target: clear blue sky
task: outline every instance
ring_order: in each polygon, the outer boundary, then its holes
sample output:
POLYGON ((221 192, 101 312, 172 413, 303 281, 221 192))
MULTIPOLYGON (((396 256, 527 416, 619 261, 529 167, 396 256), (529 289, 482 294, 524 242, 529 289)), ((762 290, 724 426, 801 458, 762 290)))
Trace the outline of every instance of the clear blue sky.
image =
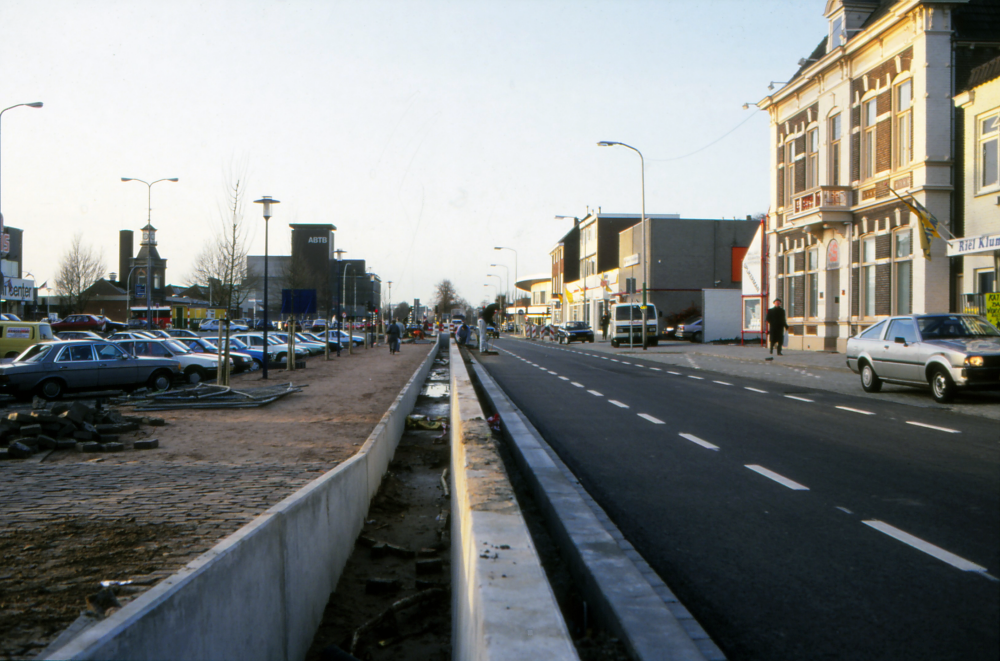
MULTIPOLYGON (((323 222, 337 225, 336 244, 393 283, 393 299, 431 298, 435 284, 448 277, 471 303, 484 299, 489 264, 499 259, 513 266, 512 255, 492 251, 496 244, 518 249, 518 275, 549 271, 549 251, 572 222, 552 219, 557 214, 582 216, 590 206, 608 212, 639 213, 639 158, 624 148, 597 148, 598 140, 618 140, 640 148, 646 159, 646 213, 679 213, 686 217, 740 217, 768 209, 768 121, 765 113, 741 105, 764 97, 770 80, 786 81, 825 33, 824 0, 509 1, 399 1, 391 2, 6 0, 0 6, 0 107, 43 100, 44 109, 17 108, 4 114, 2 125, 2 208, 7 224, 25 229, 24 269, 53 284, 58 262, 76 231, 105 254, 109 271, 117 271, 118 229, 140 230, 146 219, 146 187, 119 178, 180 178, 152 188, 153 220, 171 284, 187 283, 194 257, 219 220, 227 172, 234 162, 247 162, 250 201, 266 194, 282 201, 270 223, 271 253, 289 254, 289 223, 323 222), (751 119, 717 144, 685 158, 737 126, 754 113, 751 119)), ((253 252, 263 254, 264 234, 259 205, 248 204, 247 218, 257 226, 253 252)))

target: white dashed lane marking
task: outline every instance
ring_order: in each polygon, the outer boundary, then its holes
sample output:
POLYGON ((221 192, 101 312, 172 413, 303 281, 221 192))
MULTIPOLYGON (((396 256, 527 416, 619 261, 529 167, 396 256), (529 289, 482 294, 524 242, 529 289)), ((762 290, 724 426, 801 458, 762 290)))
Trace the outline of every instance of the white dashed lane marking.
POLYGON ((955 434, 962 433, 958 430, 936 426, 918 422, 912 421, 907 421, 906 424, 912 425, 929 429, 955 434))
POLYGON ((559 376, 559 379, 567 381, 569 381, 569 378, 564 376, 559 376))
POLYGON ((679 436, 702 447, 709 449, 709 450, 718 451, 719 447, 695 436, 691 434, 685 433, 680 433, 679 436))
POLYGON ((589 393, 595 396, 599 397, 603 397, 603 394, 597 391, 593 390, 588 390, 589 393))
POLYGON ((713 380, 713 384, 714 383, 726 386, 732 386, 733 384, 726 382, 717 380, 713 380))
POLYGON ((662 421, 650 415, 641 412, 638 416, 654 424, 666 424, 662 421))
POLYGON ((616 400, 607 400, 612 404, 621 408, 629 408, 629 406, 623 403, 616 400))
POLYGON ((963 571, 986 572, 985 568, 892 526, 877 520, 862 521, 866 525, 931 556, 963 571))
POLYGON ((699 376, 692 375, 688 375, 688 378, 690 378, 698 380, 704 380, 704 378, 699 376))
POLYGON ((842 410, 856 413, 866 415, 874 415, 874 413, 869 411, 862 410, 844 406, 836 406, 836 408, 842 410))
POLYGON ((582 388, 586 387, 582 384, 577 382, 572 382, 572 386, 573 385, 576 387, 582 388))
POLYGON ((811 403, 815 401, 814 400, 802 397, 791 395, 785 395, 785 397, 791 399, 799 401, 807 402, 811 403))
POLYGON ((672 375, 680 375, 682 374, 678 372, 670 371, 668 369, 668 373, 672 375))
POLYGON ((745 387, 745 389, 751 391, 759 393, 765 394, 768 392, 767 391, 751 387, 745 387))
POLYGON ((746 465, 745 467, 792 490, 809 490, 807 487, 770 470, 758 465, 746 465))

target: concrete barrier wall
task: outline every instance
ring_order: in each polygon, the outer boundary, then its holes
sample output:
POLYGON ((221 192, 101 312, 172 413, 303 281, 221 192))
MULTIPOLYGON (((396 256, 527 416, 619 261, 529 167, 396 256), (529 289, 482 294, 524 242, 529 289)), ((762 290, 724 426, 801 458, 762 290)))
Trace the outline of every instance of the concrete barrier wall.
POLYGON ((513 493, 458 347, 451 344, 449 355, 451 368, 452 542, 453 658, 459 661, 544 659, 557 660, 579 659, 513 493))
POLYGON ((357 455, 292 494, 179 571, 55 651, 47 651, 44 658, 61 660, 114 659, 144 660, 177 659, 301 660, 306 655, 328 600, 353 549, 369 506, 405 428, 405 424, 440 346, 436 344, 384 416, 357 455))

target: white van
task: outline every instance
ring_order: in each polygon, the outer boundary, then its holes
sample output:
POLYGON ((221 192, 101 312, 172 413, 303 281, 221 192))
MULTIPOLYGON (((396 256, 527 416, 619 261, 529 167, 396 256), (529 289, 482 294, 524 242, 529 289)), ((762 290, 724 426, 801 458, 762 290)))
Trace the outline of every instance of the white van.
MULTIPOLYGON (((615 304, 611 310, 611 316, 612 336, 611 343, 614 348, 631 343, 635 346, 642 346, 642 325, 643 313, 641 304, 615 304)), ((646 326, 647 346, 654 346, 658 344, 657 324, 658 316, 657 310, 654 304, 649 303, 646 307, 646 314, 647 322, 646 326)))
POLYGON ((46 322, 34 322, 12 321, 2 320, 0 324, 0 358, 12 358, 19 355, 30 346, 40 342, 51 341, 55 340, 50 324, 46 322))

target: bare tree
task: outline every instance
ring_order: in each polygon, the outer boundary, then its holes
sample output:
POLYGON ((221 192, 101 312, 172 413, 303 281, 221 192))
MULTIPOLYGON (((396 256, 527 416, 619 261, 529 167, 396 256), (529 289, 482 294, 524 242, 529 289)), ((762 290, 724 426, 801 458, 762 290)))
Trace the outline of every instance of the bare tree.
POLYGON ((435 289, 435 293, 434 304, 438 309, 442 319, 451 319, 452 309, 460 307, 464 309, 467 306, 458 294, 451 280, 445 279, 438 284, 435 289))
POLYGON ((411 306, 405 301, 400 303, 395 306, 394 314, 393 318, 402 321, 407 321, 411 310, 411 306))
POLYGON ((70 247, 60 261, 56 281, 56 290, 67 313, 82 312, 92 296, 88 290, 105 274, 107 268, 102 251, 95 253, 93 247, 82 245, 82 234, 78 233, 73 237, 70 247))
POLYGON ((220 218, 213 240, 207 243, 195 259, 193 275, 189 278, 191 283, 202 287, 209 295, 211 304, 220 306, 235 314, 256 286, 258 278, 248 273, 246 260, 250 249, 251 231, 244 219, 244 209, 246 190, 244 182, 246 177, 244 166, 241 170, 242 178, 238 175, 227 176, 225 206, 220 209, 220 218))

